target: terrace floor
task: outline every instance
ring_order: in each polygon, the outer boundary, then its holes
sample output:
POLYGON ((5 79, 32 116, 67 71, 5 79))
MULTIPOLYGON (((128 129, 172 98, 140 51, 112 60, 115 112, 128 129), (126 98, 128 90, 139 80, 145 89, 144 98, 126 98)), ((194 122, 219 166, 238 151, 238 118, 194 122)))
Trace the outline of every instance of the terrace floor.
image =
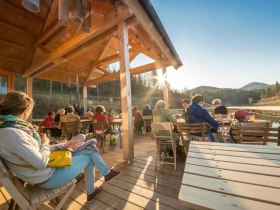
MULTIPOLYGON (((64 209, 74 210, 81 209, 88 209, 92 210, 97 209, 119 209, 136 210, 140 209, 155 210, 184 209, 189 209, 179 204, 178 198, 184 167, 184 163, 180 161, 177 165, 177 169, 175 172, 172 165, 162 165, 158 171, 155 170, 155 161, 156 149, 155 142, 151 140, 149 136, 136 136, 134 140, 135 158, 130 164, 124 164, 122 160, 123 154, 118 141, 116 146, 110 147, 108 141, 105 153, 101 154, 105 161, 110 167, 114 167, 118 170, 121 170, 121 174, 108 182, 103 182, 105 178, 101 177, 96 170, 96 186, 103 185, 103 191, 95 200, 89 203, 86 203, 86 195, 84 191, 84 182, 80 182, 64 206, 64 209)), ((4 210, 8 209, 8 204, 11 198, 4 188, 0 186, 0 209, 4 210)), ((39 208, 42 209, 47 210, 55 204, 49 203, 39 208)))

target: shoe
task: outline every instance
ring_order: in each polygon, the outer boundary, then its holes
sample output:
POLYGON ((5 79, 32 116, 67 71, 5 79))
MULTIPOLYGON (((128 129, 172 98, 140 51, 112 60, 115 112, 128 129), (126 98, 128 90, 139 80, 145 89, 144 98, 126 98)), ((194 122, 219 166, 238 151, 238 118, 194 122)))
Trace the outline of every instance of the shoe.
POLYGON ((122 172, 116 171, 112 169, 113 170, 109 171, 111 172, 106 175, 105 176, 105 182, 107 182, 113 178, 121 173, 122 172))
POLYGON ((77 181, 76 180, 76 184, 80 183, 84 178, 84 174, 82 173, 80 174, 76 177, 75 177, 77 181))
POLYGON ((102 186, 95 188, 93 193, 87 195, 87 202, 90 202, 95 198, 102 192, 103 188, 102 186))

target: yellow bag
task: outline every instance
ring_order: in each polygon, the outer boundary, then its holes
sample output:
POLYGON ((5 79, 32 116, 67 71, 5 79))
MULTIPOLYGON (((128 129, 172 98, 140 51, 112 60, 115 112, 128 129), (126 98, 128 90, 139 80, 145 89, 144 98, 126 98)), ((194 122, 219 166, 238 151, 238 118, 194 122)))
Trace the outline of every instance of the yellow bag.
POLYGON ((50 167, 56 168, 65 167, 71 166, 72 162, 72 155, 71 151, 65 150, 58 150, 51 153, 50 156, 49 162, 47 166, 50 167))

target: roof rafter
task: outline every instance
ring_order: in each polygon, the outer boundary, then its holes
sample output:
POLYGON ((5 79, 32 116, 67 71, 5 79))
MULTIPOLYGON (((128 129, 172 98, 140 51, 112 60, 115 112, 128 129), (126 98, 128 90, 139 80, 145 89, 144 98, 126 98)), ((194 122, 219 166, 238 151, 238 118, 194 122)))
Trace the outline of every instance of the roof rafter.
MULTIPOLYGON (((153 63, 152 63, 137 67, 130 69, 130 74, 133 75, 134 75, 147 72, 158 69, 162 67, 161 65, 155 62, 153 63)), ((91 80, 87 81, 84 85, 86 86, 90 86, 93 85, 110 81, 119 79, 120 77, 120 72, 117 72, 106 76, 91 80)))
POLYGON ((87 34, 84 33, 66 42, 50 55, 46 57, 44 61, 39 63, 35 63, 24 72, 24 76, 29 76, 42 69, 50 64, 56 59, 63 56, 68 53, 69 53, 75 49, 108 30, 115 26, 121 21, 125 20, 126 19, 132 15, 129 9, 125 7, 123 7, 123 8, 117 11, 113 11, 104 17, 104 19, 95 22, 95 26, 91 32, 87 34))
POLYGON ((161 35, 154 26, 152 22, 143 8, 138 1, 124 0, 122 0, 130 9, 134 14, 137 18, 141 25, 147 33, 156 44, 161 50, 168 59, 171 64, 176 68, 180 67, 179 66, 179 65, 173 56, 163 39, 161 35))

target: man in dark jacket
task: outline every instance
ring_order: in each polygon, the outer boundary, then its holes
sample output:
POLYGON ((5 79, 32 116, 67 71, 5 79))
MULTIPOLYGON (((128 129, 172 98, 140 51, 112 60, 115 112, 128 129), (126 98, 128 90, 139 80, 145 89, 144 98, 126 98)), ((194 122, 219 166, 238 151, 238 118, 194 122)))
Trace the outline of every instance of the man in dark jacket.
POLYGON ((143 111, 143 116, 152 116, 152 109, 151 109, 149 104, 146 104, 145 109, 143 111))
MULTIPOLYGON (((201 96, 203 95, 195 94, 197 95, 193 96, 191 100, 192 104, 187 110, 188 122, 191 123, 201 123, 205 122, 209 124, 212 127, 216 129, 219 127, 219 123, 209 114, 207 110, 202 107, 202 106, 204 103, 204 98, 201 96)), ((213 142, 215 141, 214 137, 211 132, 209 127, 206 134, 213 142)))

